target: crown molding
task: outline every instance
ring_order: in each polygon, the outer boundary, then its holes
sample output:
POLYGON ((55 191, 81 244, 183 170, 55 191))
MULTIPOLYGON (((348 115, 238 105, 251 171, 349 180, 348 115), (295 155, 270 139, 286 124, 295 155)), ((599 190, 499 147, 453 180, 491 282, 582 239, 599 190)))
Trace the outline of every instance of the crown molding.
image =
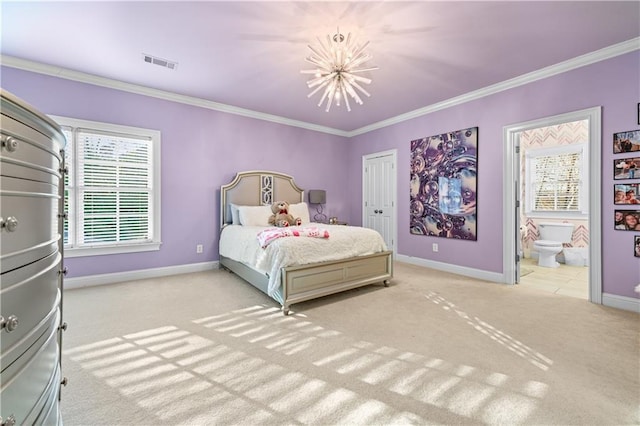
POLYGON ((10 56, 0 55, 0 64, 5 66, 80 82, 190 105, 285 125, 349 138, 445 109, 527 84, 640 49, 640 36, 605 48, 492 85, 452 98, 350 131, 346 131, 246 109, 198 98, 124 82, 10 56))
POLYGON ((341 130, 319 125, 255 111, 194 97, 156 89, 90 74, 10 56, 0 54, 0 64, 4 66, 89 84, 141 95, 232 114, 315 131, 346 137, 348 136, 348 132, 341 130))
POLYGON ((366 126, 349 132, 348 137, 352 137, 428 114, 475 100, 507 90, 521 86, 578 68, 625 54, 640 49, 640 37, 626 41, 586 54, 526 74, 492 85, 437 103, 366 126))

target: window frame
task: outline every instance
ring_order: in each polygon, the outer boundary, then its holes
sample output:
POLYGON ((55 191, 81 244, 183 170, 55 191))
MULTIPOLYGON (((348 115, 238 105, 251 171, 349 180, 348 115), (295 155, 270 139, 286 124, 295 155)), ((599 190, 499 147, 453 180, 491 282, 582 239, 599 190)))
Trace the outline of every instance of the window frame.
POLYGON ((588 148, 586 143, 575 143, 573 144, 556 146, 550 147, 530 148, 525 151, 525 186, 526 190, 525 215, 529 217, 536 218, 575 219, 582 219, 589 216, 589 194, 584 189, 584 183, 588 181, 589 177, 588 172, 589 167, 588 148), (532 208, 535 204, 535 195, 533 183, 533 171, 536 169, 534 163, 537 158, 544 157, 554 156, 578 153, 580 157, 580 182, 578 194, 578 209, 574 211, 564 210, 551 211, 545 210, 535 210, 532 208))
POLYGON ((78 198, 77 178, 78 174, 78 143, 68 140, 64 151, 71 150, 67 155, 71 158, 70 164, 66 164, 69 174, 70 188, 64 188, 74 195, 68 199, 69 209, 67 213, 69 243, 64 245, 65 258, 142 252, 159 250, 162 243, 161 238, 161 131, 149 129, 51 115, 49 116, 62 127, 73 128, 74 138, 78 129, 118 134, 125 136, 139 137, 149 139, 151 144, 151 186, 149 207, 151 211, 148 218, 152 224, 152 240, 144 242, 120 242, 108 244, 86 244, 79 247, 77 238, 81 224, 77 220, 82 203, 78 198))

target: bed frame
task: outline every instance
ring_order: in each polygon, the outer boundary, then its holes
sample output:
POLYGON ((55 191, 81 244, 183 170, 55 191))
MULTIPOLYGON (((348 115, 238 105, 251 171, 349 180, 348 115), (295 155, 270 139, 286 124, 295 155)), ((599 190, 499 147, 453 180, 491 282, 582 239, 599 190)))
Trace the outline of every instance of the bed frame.
MULTIPOLYGON (((285 315, 289 314, 290 305, 359 287, 380 282, 387 286, 393 275, 392 251, 385 251, 379 253, 340 260, 283 268, 281 281, 283 302, 282 309, 285 315)), ((270 205, 275 201, 283 200, 293 204, 304 201, 304 191, 296 185, 292 177, 281 173, 269 171, 248 171, 238 173, 231 182, 221 187, 220 196, 220 231, 231 222, 230 203, 241 205, 270 205)), ((220 255, 219 266, 236 274, 266 294, 268 285, 268 277, 241 263, 220 255)))

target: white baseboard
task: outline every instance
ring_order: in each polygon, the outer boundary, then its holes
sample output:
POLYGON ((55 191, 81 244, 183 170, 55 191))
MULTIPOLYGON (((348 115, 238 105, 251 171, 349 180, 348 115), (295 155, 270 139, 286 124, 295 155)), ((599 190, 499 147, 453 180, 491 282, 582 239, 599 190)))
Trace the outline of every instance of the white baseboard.
POLYGON ((478 279, 500 283, 505 283, 504 275, 501 273, 497 273, 471 268, 424 259, 415 257, 397 254, 395 258, 396 261, 398 261, 426 267, 442 271, 470 277, 478 279))
POLYGON ((603 293, 602 296, 602 304, 606 306, 630 311, 640 313, 640 299, 629 297, 603 293))
POLYGON ((165 267, 147 269, 113 273, 93 275, 80 277, 66 278, 64 281, 64 287, 66 290, 70 289, 88 287, 137 280, 173 275, 205 271, 219 268, 219 261, 212 261, 206 262, 165 267))

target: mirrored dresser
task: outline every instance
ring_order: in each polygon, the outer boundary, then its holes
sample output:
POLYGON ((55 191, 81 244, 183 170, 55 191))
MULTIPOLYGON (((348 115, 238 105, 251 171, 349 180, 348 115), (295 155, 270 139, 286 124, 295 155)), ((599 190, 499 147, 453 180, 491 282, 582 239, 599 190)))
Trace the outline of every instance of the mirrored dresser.
POLYGON ((62 333, 67 326, 62 321, 62 303, 64 270, 63 257, 64 201, 64 153, 65 139, 58 125, 49 118, 7 91, 0 89, 0 378, 0 425, 5 426, 28 424, 62 424, 59 403, 61 385, 67 381, 61 377, 61 353, 62 333))

